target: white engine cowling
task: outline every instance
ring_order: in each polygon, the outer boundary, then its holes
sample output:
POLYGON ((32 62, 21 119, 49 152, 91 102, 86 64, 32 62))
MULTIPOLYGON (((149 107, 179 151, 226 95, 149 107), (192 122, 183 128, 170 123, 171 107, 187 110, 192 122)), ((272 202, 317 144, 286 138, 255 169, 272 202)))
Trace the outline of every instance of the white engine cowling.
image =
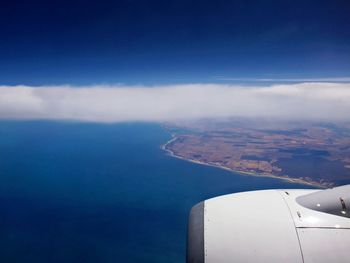
POLYGON ((187 257, 187 263, 202 262, 211 263, 234 262, 350 262, 348 254, 350 243, 350 223, 348 207, 350 200, 350 185, 325 190, 271 190, 247 192, 232 194, 210 199, 198 204, 192 208, 189 221, 187 257))

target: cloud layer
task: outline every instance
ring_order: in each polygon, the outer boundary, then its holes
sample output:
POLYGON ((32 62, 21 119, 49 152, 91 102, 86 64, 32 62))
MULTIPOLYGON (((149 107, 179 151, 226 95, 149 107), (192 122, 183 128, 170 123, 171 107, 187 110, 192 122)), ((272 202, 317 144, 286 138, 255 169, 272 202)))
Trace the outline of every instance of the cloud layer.
POLYGON ((152 87, 104 86, 80 87, 60 86, 40 87, 18 86, 0 86, 0 119, 39 119, 72 120, 102 122, 142 121, 169 121, 190 120, 206 118, 253 117, 275 118, 293 120, 350 121, 350 84, 338 83, 304 83, 291 85, 277 85, 262 87, 248 87, 214 84, 195 84, 152 87))

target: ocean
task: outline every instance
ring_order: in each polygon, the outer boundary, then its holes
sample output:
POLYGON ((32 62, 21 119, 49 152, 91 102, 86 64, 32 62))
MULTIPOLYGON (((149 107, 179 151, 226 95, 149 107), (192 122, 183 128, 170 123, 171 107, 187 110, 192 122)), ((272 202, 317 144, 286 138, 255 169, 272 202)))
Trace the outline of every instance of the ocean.
POLYGON ((191 207, 202 200, 220 195, 244 191, 274 188, 303 188, 304 186, 270 178, 261 178, 236 174, 216 168, 192 163, 169 156, 160 147, 172 137, 161 125, 142 123, 103 124, 43 121, 0 121, 0 262, 50 263, 55 262, 73 263, 106 262, 185 262, 187 217, 191 207))

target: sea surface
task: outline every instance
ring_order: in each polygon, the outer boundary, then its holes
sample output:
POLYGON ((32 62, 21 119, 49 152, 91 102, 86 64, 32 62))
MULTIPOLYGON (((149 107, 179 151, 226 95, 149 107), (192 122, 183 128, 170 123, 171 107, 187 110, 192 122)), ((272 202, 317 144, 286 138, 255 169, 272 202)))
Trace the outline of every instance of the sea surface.
POLYGON ((170 139, 170 134, 159 125, 139 123, 112 124, 96 124, 38 121, 0 121, 0 262, 50 263, 55 262, 74 263, 135 262, 185 262, 186 246, 186 231, 188 214, 191 207, 202 200, 220 195, 243 191, 273 188, 301 188, 305 186, 270 178, 261 178, 236 174, 212 167, 195 164, 169 156, 159 147, 170 139))

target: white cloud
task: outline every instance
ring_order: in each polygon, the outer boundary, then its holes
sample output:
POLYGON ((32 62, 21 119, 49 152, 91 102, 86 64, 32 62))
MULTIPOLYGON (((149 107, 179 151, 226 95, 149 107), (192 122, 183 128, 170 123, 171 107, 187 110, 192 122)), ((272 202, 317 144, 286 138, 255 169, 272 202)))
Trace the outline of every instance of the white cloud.
POLYGON ((277 83, 286 82, 296 83, 311 82, 350 82, 350 77, 338 77, 318 78, 233 78, 221 76, 218 76, 217 79, 222 80, 230 81, 257 82, 279 82, 277 83))
POLYGON ((277 85, 262 87, 246 87, 216 84, 195 84, 152 87, 104 86, 80 87, 59 86, 43 87, 15 86, 0 86, 0 119, 43 119, 74 120, 104 122, 139 121, 172 121, 208 118, 245 117, 261 117, 300 120, 350 121, 350 84, 342 83, 302 83, 291 85, 277 85))

